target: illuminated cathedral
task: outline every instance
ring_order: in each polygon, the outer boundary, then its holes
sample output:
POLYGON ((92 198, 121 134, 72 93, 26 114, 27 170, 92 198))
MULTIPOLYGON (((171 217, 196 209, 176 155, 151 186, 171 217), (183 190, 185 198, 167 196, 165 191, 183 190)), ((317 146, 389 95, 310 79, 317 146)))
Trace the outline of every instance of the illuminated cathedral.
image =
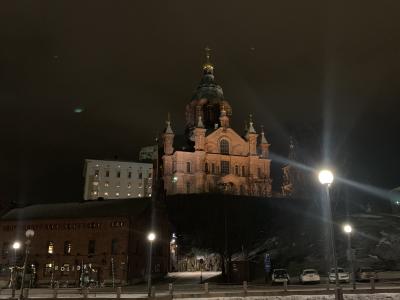
POLYGON ((270 145, 265 136, 263 129, 258 133, 255 128, 251 115, 247 123, 246 129, 243 135, 238 134, 230 125, 230 119, 232 115, 232 107, 224 97, 222 88, 215 82, 214 67, 210 60, 209 49, 206 49, 206 62, 203 66, 203 73, 200 83, 195 91, 191 101, 186 106, 185 146, 179 146, 170 120, 166 121, 166 127, 163 134, 163 174, 164 184, 167 194, 181 194, 219 192, 238 195, 261 196, 271 196, 271 187, 269 149, 270 145))

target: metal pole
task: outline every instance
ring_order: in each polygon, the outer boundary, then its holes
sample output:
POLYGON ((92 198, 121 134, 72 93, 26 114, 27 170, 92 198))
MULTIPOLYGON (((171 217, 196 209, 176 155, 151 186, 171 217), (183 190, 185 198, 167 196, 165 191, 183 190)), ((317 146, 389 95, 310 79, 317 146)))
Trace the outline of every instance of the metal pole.
POLYGON ((338 295, 340 288, 339 284, 338 271, 335 246, 334 232, 333 221, 331 205, 330 200, 329 188, 329 184, 326 184, 326 196, 329 213, 329 220, 330 237, 331 245, 332 259, 334 264, 335 276, 335 290, 336 288, 335 295, 335 299, 340 300, 340 296, 338 295))
POLYGON ((12 284, 12 298, 16 297, 15 296, 16 285, 17 275, 16 270, 17 272, 17 250, 18 249, 14 248, 14 265, 12 271, 12 278, 11 276, 12 284))
POLYGON ((26 242, 25 257, 23 266, 23 270, 21 284, 20 294, 19 299, 22 300, 23 298, 24 281, 25 277, 26 270, 26 266, 29 253, 29 247, 30 241, 29 238, 26 242))
POLYGON ((348 252, 351 272, 352 274, 352 285, 354 291, 356 288, 355 276, 354 267, 353 257, 353 253, 351 245, 351 233, 352 232, 348 233, 348 252))
POLYGON ((112 286, 114 289, 115 285, 115 277, 114 264, 114 260, 112 256, 111 258, 112 274, 112 286))
POLYGON ((148 297, 151 297, 151 284, 152 266, 152 241, 150 241, 149 245, 149 249, 148 266, 148 282, 147 287, 148 293, 148 297))

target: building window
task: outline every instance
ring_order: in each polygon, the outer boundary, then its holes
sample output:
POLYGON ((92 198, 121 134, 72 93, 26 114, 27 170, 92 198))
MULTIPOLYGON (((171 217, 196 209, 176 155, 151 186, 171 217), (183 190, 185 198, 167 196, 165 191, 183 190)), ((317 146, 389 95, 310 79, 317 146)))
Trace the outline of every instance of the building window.
POLYGON ((129 184, 128 182, 127 187, 129 190, 132 186, 132 184, 130 183, 129 184))
POLYGON ((215 174, 215 165, 213 162, 211 165, 211 174, 215 174))
POLYGON ((95 170, 95 177, 97 178, 99 175, 99 170, 95 170))
POLYGON ((245 166, 242 166, 242 176, 246 176, 245 170, 245 166))
POLYGON ((128 173, 128 178, 131 178, 132 174, 132 172, 130 170, 128 173))
POLYGON ((220 153, 223 154, 229 154, 229 143, 226 139, 222 139, 220 142, 220 153))
POLYGON ((115 255, 116 253, 117 255, 118 240, 116 239, 112 239, 111 244, 111 254, 115 255))
POLYGON ((191 189, 190 182, 186 182, 186 193, 188 193, 189 195, 190 191, 190 187, 191 189))
POLYGON ((51 263, 47 263, 45 264, 44 275, 45 277, 50 276, 51 276, 51 274, 53 270, 53 264, 51 263))
POLYGON ((259 168, 257 169, 258 173, 258 177, 261 178, 262 176, 261 168, 259 168))
POLYGON ((239 176, 239 168, 236 164, 235 169, 235 175, 239 176))
POLYGON ((115 196, 116 195, 118 197, 120 195, 119 192, 116 192, 115 196))
POLYGON ((108 169, 106 172, 106 178, 107 176, 108 178, 110 173, 108 169))
POLYGON ((104 184, 105 187, 109 187, 109 182, 107 180, 104 184))
POLYGON ((139 172, 138 175, 138 179, 142 179, 143 175, 142 172, 139 172))
POLYGON ((61 275, 65 276, 69 274, 68 273, 70 270, 70 265, 68 264, 63 264, 65 265, 61 266, 60 271, 61 271, 61 275))
POLYGON ((208 167, 208 163, 205 163, 205 173, 208 173, 209 172, 208 167))
POLYGON ((226 161, 222 160, 221 163, 221 174, 226 175, 227 173, 228 175, 230 171, 229 168, 229 161, 226 161))
POLYGON ((110 194, 108 192, 104 192, 104 196, 108 196, 110 194))
POLYGON ((119 171, 117 171, 117 178, 120 178, 121 172, 119 171))
POLYGON ((88 254, 95 254, 95 247, 96 241, 94 240, 89 240, 88 245, 88 254))
POLYGON ((192 163, 188 162, 186 164, 186 171, 187 173, 191 173, 191 164, 192 163))
POLYGON ((130 197, 131 195, 131 193, 127 193, 127 196, 130 197))
POLYGON ((54 242, 50 241, 49 240, 47 247, 47 253, 49 254, 53 254, 54 252, 54 242))
POLYGON ((71 253, 71 251, 72 245, 70 241, 65 241, 64 244, 64 255, 70 255, 71 253))

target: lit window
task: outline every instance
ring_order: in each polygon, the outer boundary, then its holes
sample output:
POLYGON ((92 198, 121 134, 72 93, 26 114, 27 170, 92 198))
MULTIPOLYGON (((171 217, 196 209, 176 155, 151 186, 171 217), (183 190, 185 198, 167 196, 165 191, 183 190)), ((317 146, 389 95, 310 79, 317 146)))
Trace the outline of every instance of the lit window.
POLYGON ((152 195, 150 192, 149 196, 151 197, 152 195))
POLYGON ((131 193, 127 193, 128 198, 130 195, 131 197, 131 193))
POLYGON ((95 186, 99 185, 98 184, 98 182, 94 181, 93 184, 95 186))
POLYGON ((119 196, 119 192, 115 192, 117 193, 114 195, 119 196))
POLYGON ((64 244, 64 254, 67 255, 71 254, 71 251, 72 245, 70 241, 65 241, 64 244))
POLYGON ((107 187, 109 187, 109 182, 105 182, 104 186, 107 187))
POLYGON ((97 191, 93 191, 92 193, 93 195, 97 195, 97 191))
POLYGON ((104 192, 104 195, 107 196, 109 195, 108 192, 104 192))
POLYGON ((139 192, 138 197, 141 197, 141 193, 140 194, 139 192))
POLYGON ((220 153, 223 154, 229 154, 229 143, 226 139, 222 139, 220 142, 220 153))
POLYGON ((99 170, 95 170, 95 177, 98 177, 99 175, 99 170))
POLYGON ((120 188, 120 184, 118 183, 117 182, 116 188, 120 188))
POLYGON ((54 252, 54 242, 50 241, 48 243, 47 249, 48 248, 47 250, 48 254, 53 254, 54 252))
POLYGON ((129 190, 132 186, 131 183, 128 183, 127 187, 128 187, 129 190))

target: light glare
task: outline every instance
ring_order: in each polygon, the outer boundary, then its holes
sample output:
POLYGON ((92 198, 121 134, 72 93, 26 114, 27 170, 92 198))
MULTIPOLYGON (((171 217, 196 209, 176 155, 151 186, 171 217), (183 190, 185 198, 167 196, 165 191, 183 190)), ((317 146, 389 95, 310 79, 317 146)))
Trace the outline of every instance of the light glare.
POLYGON ((333 182, 334 178, 333 173, 329 170, 321 170, 319 173, 318 178, 321 184, 325 185, 326 184, 331 184, 333 182))
POLYGON ((352 226, 348 224, 345 224, 343 228, 346 233, 351 233, 352 231, 352 226))
POLYGON ((151 242, 155 240, 156 236, 154 232, 150 232, 147 237, 147 239, 151 242))

